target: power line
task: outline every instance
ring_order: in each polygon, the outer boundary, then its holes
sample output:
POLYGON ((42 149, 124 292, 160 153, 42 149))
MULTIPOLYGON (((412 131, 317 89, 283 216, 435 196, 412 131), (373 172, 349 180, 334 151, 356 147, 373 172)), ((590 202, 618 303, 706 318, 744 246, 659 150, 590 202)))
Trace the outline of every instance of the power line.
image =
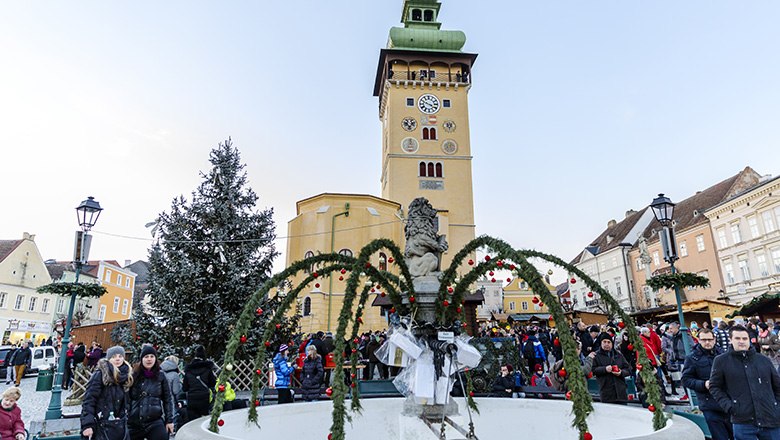
MULTIPOLYGON (((330 231, 320 232, 297 235, 277 237, 253 238, 230 240, 164 240, 169 243, 241 243, 263 241, 277 241, 323 235, 330 235, 330 231)), ((91 231, 96 234, 131 240, 154 242, 155 238, 138 237, 95 230, 91 231)), ((384 222, 371 225, 358 226, 349 228, 335 230, 334 233, 345 232, 370 228, 392 224, 401 223, 401 220, 391 220, 393 221, 384 222)))

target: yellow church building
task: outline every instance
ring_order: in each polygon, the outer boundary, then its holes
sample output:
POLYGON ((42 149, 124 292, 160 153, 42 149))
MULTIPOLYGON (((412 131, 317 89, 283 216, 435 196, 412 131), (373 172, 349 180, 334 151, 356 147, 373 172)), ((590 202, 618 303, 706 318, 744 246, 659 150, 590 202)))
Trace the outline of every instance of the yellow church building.
MULTIPOLYGON (((441 5, 438 0, 404 0, 401 19, 403 27, 391 27, 387 47, 380 51, 373 95, 378 98, 379 118, 382 125, 381 149, 382 153, 381 198, 372 195, 323 193, 297 202, 296 217, 288 222, 287 266, 304 258, 322 253, 338 252, 356 255, 362 247, 377 238, 390 238, 404 249, 403 218, 409 203, 417 197, 426 197, 438 211, 439 235, 446 235, 450 250, 442 256, 441 268, 448 267, 454 254, 475 237, 472 178, 472 152, 469 134, 468 94, 472 84, 471 71, 477 55, 461 51, 467 39, 462 31, 442 30, 438 17, 441 5)), ((344 294, 345 283, 336 275, 315 281, 300 295, 302 331, 335 331, 344 294)), ((364 314, 365 328, 373 330, 387 328, 386 320, 378 307, 368 307, 364 314)), ((372 263, 396 273, 384 254, 372 256, 372 263)), ((306 274, 300 274, 294 282, 302 280, 306 274)))

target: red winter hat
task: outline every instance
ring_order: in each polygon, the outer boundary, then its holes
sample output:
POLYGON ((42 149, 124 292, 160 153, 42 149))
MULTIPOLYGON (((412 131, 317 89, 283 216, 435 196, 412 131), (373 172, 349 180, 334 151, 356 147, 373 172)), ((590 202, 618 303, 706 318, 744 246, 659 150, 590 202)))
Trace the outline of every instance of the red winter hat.
POLYGON ((543 368, 541 364, 536 364, 535 366, 535 370, 538 371, 543 371, 543 368))

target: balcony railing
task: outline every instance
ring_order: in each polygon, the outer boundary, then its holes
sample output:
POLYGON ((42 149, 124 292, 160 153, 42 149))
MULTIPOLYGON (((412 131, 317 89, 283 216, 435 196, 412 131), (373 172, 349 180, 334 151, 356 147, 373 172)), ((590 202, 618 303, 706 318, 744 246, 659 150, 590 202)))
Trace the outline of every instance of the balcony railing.
POLYGON ((388 72, 387 79, 402 81, 419 81, 437 83, 435 82, 450 83, 455 83, 466 84, 470 83, 471 78, 469 73, 453 72, 455 73, 443 72, 436 72, 432 75, 423 71, 398 71, 390 70, 388 72))

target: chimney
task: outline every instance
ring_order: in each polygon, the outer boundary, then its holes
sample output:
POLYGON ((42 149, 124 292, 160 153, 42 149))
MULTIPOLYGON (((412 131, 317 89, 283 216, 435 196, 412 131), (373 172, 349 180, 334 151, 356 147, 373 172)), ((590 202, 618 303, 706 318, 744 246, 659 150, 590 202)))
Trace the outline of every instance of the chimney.
POLYGON ((627 218, 632 215, 636 213, 636 211, 632 209, 630 209, 626 211, 625 216, 627 218))
POLYGON ((615 219, 610 219, 612 220, 609 220, 607 225, 608 229, 610 229, 616 226, 617 222, 615 219))
POLYGON ((23 240, 27 240, 34 241, 35 237, 35 234, 29 234, 28 232, 24 232, 23 235, 23 240))
POLYGON ((125 259, 124 262, 124 266, 123 266, 124 268, 128 267, 131 263, 132 261, 128 259, 125 259))

